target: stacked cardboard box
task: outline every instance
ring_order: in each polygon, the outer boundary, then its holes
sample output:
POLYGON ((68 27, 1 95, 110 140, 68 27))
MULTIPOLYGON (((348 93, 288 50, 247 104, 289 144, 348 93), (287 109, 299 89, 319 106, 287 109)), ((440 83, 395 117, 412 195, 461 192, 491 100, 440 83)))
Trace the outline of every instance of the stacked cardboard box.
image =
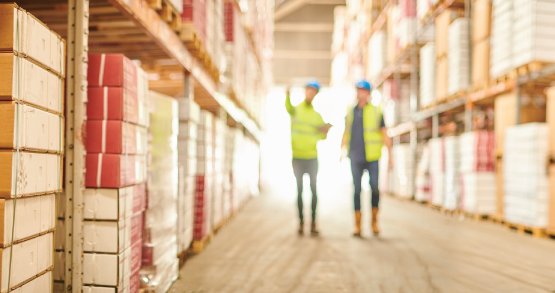
POLYGON ((393 158, 395 174, 397 178, 395 179, 398 183, 397 195, 404 198, 412 198, 414 195, 414 159, 411 148, 409 143, 402 143, 404 144, 394 145, 393 150, 394 157, 393 158))
MULTIPOLYGON (((513 55, 514 27, 515 25, 513 17, 515 6, 514 8, 514 0, 493 0, 492 17, 490 62, 490 74, 491 78, 497 78, 509 72, 513 67, 513 55)), ((522 39, 518 41, 524 43, 522 39)), ((525 16, 530 18, 530 15, 525 16)))
POLYGON ((482 88, 486 86, 489 80, 490 56, 490 43, 491 21, 491 15, 492 9, 490 0, 475 0, 472 7, 473 11, 472 40, 472 65, 471 82, 474 88, 482 88))
POLYGON ((150 124, 148 129, 149 133, 149 158, 147 192, 147 207, 144 218, 142 267, 140 272, 141 280, 141 287, 154 292, 166 292, 177 277, 178 264, 177 253, 177 217, 178 175, 178 147, 177 142, 179 129, 178 104, 176 99, 150 91, 148 96, 149 100, 150 124))
POLYGON ((213 114, 203 109, 201 112, 198 128, 197 153, 198 163, 197 167, 194 216, 194 225, 193 236, 194 240, 202 240, 211 233, 211 213, 212 209, 211 205, 213 180, 213 137, 212 133, 213 129, 213 114))
POLYGON ((433 138, 435 139, 430 139, 428 143, 430 148, 430 179, 431 199, 430 201, 432 205, 440 207, 444 205, 444 193, 445 189, 444 178, 444 159, 444 138, 433 138))
POLYGON ((213 128, 212 132, 213 138, 213 172, 212 201, 212 210, 211 214, 212 218, 212 227, 220 227, 224 219, 223 214, 224 201, 223 196, 223 186, 224 180, 223 173, 224 157, 225 147, 224 143, 225 139, 225 122, 219 116, 214 116, 213 128))
POLYGON ((463 91, 466 91, 470 83, 470 52, 469 19, 467 18, 458 18, 449 26, 448 45, 448 95, 451 96, 463 91))
POLYGON ((447 98, 448 94, 449 71, 448 67, 449 59, 448 61, 449 39, 449 27, 453 21, 457 19, 459 15, 457 11, 450 9, 446 9, 435 18, 435 35, 436 39, 435 43, 436 61, 436 84, 435 93, 437 101, 440 102, 447 98))
POLYGON ((555 46, 552 29, 555 24, 555 7, 553 1, 533 0, 514 0, 514 16, 513 20, 514 26, 514 32, 512 33, 513 54, 514 61, 513 66, 517 67, 528 64, 535 61, 544 62, 555 62, 555 57, 553 53, 555 46))
POLYGON ((200 107, 190 98, 183 98, 178 99, 179 105, 179 116, 180 122, 179 126, 178 147, 178 161, 181 167, 181 171, 179 175, 178 210, 178 250, 180 253, 187 250, 192 242, 193 236, 194 200, 196 184, 197 164, 197 151, 198 125, 200 117, 200 107))
POLYGON ((546 123, 528 123, 507 128, 505 138, 505 151, 503 159, 505 196, 504 201, 504 217, 507 222, 535 228, 547 228, 549 188, 546 164, 549 143, 548 138, 549 129, 546 123))
POLYGON ((56 204, 62 188, 62 176, 63 172, 61 158, 64 149, 63 134, 64 121, 63 114, 64 95, 63 84, 65 64, 65 41, 30 14, 13 4, 0 4, 0 26, 2 30, 0 34, 0 88, 0 157, 2 174, 0 182, 1 229, 0 246, 3 261, 1 271, 0 291, 25 290, 48 293, 52 292, 52 275, 55 245, 54 232, 56 228, 56 204))
POLYGON ((415 44, 416 40, 416 28, 417 24, 416 13, 416 0, 400 0, 398 6, 399 4, 399 20, 398 24, 399 34, 399 53, 405 50, 409 45, 415 44))
POLYGON ((496 211, 496 199, 495 166, 494 149, 495 151, 495 136, 493 132, 489 131, 474 131, 465 133, 460 136, 460 152, 461 192, 461 209, 466 212, 474 214, 485 215, 493 215, 496 211))
POLYGON ((181 20, 185 28, 192 26, 203 42, 206 38, 206 0, 183 0, 183 11, 181 15, 181 20))
POLYGON ((428 43, 420 49, 420 108, 424 108, 429 106, 434 103, 436 97, 435 94, 435 85, 436 75, 435 77, 436 66, 435 62, 436 60, 435 47, 435 43, 431 42, 432 43, 428 43))
POLYGON ((448 210, 455 210, 459 207, 460 195, 460 161, 459 138, 458 136, 444 137, 444 180, 445 184, 444 201, 444 208, 448 210))
POLYGON ((234 146, 235 132, 232 127, 226 126, 225 158, 224 169, 224 217, 226 218, 230 217, 233 213, 234 209, 233 203, 234 191, 232 180, 233 175, 234 153, 234 146))
POLYGON ((374 33, 370 39, 368 46, 369 50, 368 66, 368 70, 369 78, 372 80, 380 76, 381 72, 387 65, 386 61, 387 40, 387 32, 382 30, 374 33))
POLYGON ((430 148, 427 143, 423 148, 421 157, 417 165, 415 184, 416 186, 415 196, 415 200, 421 202, 429 202, 431 196, 430 193, 430 148))
POLYGON ((144 87, 147 85, 146 74, 124 56, 119 54, 102 54, 100 55, 89 55, 88 70, 87 136, 85 141, 87 170, 86 175, 84 238, 85 264, 84 285, 91 290, 97 291, 106 286, 118 291, 138 292, 140 287, 139 272, 141 266, 143 213, 145 208, 146 186, 147 121, 143 112, 147 99, 144 87), (95 270, 94 267, 101 267, 107 270, 95 270))

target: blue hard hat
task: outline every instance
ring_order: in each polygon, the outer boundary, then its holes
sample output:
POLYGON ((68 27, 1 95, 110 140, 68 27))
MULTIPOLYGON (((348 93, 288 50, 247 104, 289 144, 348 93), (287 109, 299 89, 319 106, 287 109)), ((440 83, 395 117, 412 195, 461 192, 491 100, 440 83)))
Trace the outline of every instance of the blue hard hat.
POLYGON ((306 87, 311 87, 317 90, 318 92, 320 89, 320 82, 316 79, 310 79, 307 84, 306 87))
POLYGON ((369 91, 371 91, 371 86, 369 82, 364 79, 361 79, 363 80, 359 80, 356 84, 357 89, 358 88, 365 89, 369 91))

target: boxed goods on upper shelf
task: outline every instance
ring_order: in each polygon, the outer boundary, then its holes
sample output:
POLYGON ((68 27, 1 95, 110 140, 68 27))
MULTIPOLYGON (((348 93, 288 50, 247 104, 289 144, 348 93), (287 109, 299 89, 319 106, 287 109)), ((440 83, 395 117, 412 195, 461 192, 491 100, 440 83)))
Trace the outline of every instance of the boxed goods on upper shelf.
POLYGON ((435 74, 436 68, 435 47, 435 43, 431 42, 422 47, 420 51, 420 108, 424 108, 429 106, 435 102, 435 82, 436 78, 435 74))
POLYGON ((44 68, 60 76, 65 76, 64 68, 65 42, 61 37, 52 31, 44 24, 32 15, 19 7, 13 3, 0 4, 0 27, 2 27, 4 32, 0 36, 0 51, 10 51, 17 54, 22 57, 29 58, 44 68))
POLYGON ((114 221, 121 220, 144 210, 146 203, 146 184, 141 184, 117 189, 89 188, 84 190, 84 218, 94 220, 109 220, 114 221))
POLYGON ((448 48, 448 95, 451 96, 461 92, 466 91, 470 83, 470 61, 469 26, 469 18, 458 18, 449 25, 448 48))

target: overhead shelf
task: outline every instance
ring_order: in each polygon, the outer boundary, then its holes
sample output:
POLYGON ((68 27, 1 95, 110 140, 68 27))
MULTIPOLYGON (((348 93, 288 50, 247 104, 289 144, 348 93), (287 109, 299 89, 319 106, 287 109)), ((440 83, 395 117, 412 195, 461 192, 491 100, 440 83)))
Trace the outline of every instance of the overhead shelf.
POLYGON ((424 110, 418 112, 413 115, 413 121, 417 122, 431 117, 438 114, 454 110, 461 107, 465 106, 468 97, 464 96, 445 103, 439 104, 432 108, 424 110))

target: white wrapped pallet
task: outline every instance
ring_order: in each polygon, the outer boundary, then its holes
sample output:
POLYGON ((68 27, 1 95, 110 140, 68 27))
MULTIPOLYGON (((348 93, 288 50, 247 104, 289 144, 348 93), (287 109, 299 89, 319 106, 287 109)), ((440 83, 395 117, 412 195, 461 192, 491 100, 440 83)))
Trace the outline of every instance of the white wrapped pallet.
POLYGON ((394 158, 393 156, 395 174, 398 185, 396 195, 397 195, 403 198, 413 198, 414 182, 414 172, 413 168, 414 164, 414 160, 411 148, 409 143, 402 143, 404 144, 394 145, 393 150, 394 158))
POLYGON ((443 138, 433 138, 435 139, 430 139, 428 143, 430 148, 430 178, 431 200, 431 204, 439 207, 443 206, 444 200, 444 145, 443 138))
POLYGON ((497 78, 509 72, 513 67, 513 57, 514 21, 513 16, 514 4, 514 0, 493 0, 491 37, 490 64, 490 78, 497 78))
POLYGON ((466 212, 478 215, 490 215, 496 212, 496 192, 495 169, 494 151, 495 147, 495 134, 490 131, 474 131, 465 133, 460 136, 460 161, 461 183, 461 209, 466 212))
POLYGON ((415 184, 416 186, 415 196, 415 200, 421 202, 429 202, 431 196, 430 193, 430 147, 426 144, 424 147, 420 160, 417 165, 415 184))
POLYGON ((548 155, 548 126, 544 123, 530 123, 510 127, 506 129, 504 145, 503 167, 504 185, 504 215, 506 222, 523 225, 534 228, 543 228, 547 227, 549 192, 549 188, 546 164, 546 159, 548 155))
POLYGON ((513 50, 513 67, 519 67, 535 61, 542 62, 555 62, 555 54, 552 53, 555 49, 555 32, 552 30, 555 25, 555 2, 551 1, 535 0, 514 0, 514 6, 519 8, 514 10, 514 17, 513 50))
POLYGON ((382 30, 373 34, 369 41, 369 45, 368 72, 370 79, 374 79, 378 77, 387 65, 386 51, 387 49, 387 32, 382 30))
POLYGON ((420 51, 420 108, 426 107, 432 104, 435 100, 436 60, 435 43, 431 42, 422 47, 420 51))
POLYGON ((444 137, 444 176, 445 184, 444 203, 443 207, 448 210, 455 210, 459 207, 460 193, 460 166, 459 143, 459 136, 444 137))
POLYGON ((448 54, 448 95, 454 95, 462 91, 466 91, 470 83, 470 49, 469 26, 469 18, 458 18, 449 26, 448 45, 449 43, 448 54))

